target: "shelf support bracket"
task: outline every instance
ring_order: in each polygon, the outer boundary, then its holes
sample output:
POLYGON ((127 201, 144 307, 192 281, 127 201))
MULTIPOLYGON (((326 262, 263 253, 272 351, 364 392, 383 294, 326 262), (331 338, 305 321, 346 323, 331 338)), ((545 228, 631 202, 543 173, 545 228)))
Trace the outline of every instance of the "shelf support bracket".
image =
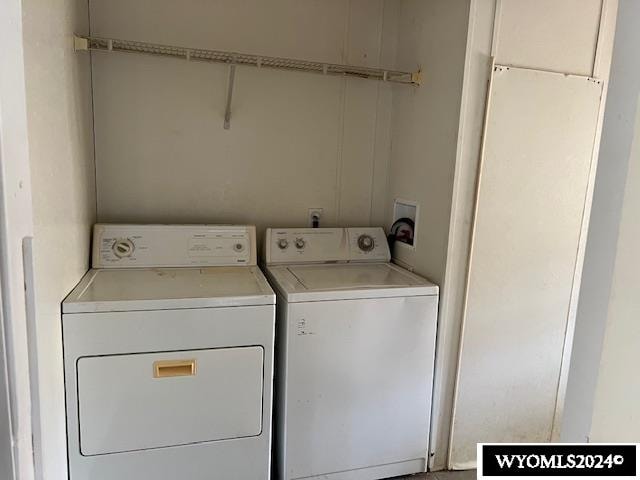
POLYGON ((415 85, 420 86, 422 83, 423 77, 422 70, 419 70, 416 72, 411 73, 411 83, 415 85))
POLYGON ((235 77, 236 66, 235 62, 230 65, 229 75, 227 97, 226 106, 224 120, 224 129, 229 130, 230 128, 231 112, 231 108, 235 77))
POLYGON ((74 36, 74 49, 76 52, 81 51, 88 51, 89 49, 89 44, 88 39, 75 35, 74 36))

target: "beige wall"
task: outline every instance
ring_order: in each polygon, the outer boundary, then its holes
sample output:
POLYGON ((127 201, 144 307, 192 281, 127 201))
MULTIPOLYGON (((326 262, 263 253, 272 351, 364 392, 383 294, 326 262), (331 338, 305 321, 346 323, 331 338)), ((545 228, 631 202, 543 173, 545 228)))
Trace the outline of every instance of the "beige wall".
MULTIPOLYGON (((93 83, 95 112, 98 220, 110 222, 229 222, 257 224, 259 231, 268 226, 307 225, 309 207, 324 208, 322 225, 364 225, 381 222, 389 147, 390 86, 363 80, 237 67, 230 131, 222 128, 228 76, 227 66, 146 57, 93 53, 93 83)), ((304 0, 248 1, 90 0, 92 35, 314 60, 377 66, 382 56, 384 0, 304 0)))
POLYGON ((640 442, 640 383, 637 379, 637 368, 640 363, 640 351, 638 347, 640 336, 640 283, 638 279, 638 268, 640 264, 640 224, 637 219, 640 208, 640 109, 639 107, 635 125, 635 138, 629 162, 629 168, 622 209, 615 264, 613 274, 604 343, 597 384, 590 439, 591 442, 640 442))
POLYGON ((28 124, 34 219, 34 264, 36 304, 37 373, 41 438, 35 437, 37 471, 41 479, 66 480, 66 444, 60 303, 88 268, 90 226, 95 220, 95 200, 89 60, 73 52, 72 33, 88 31, 86 2, 70 0, 24 0, 23 5, 24 13, 25 65, 28 124))
POLYGON ((469 0, 403 0, 398 3, 397 11, 398 33, 396 66, 404 70, 420 68, 424 71, 423 84, 420 88, 407 89, 393 87, 392 146, 386 209, 388 224, 392 219, 394 199, 401 199, 417 202, 419 206, 415 250, 399 244, 394 254, 396 258, 437 283, 441 283, 444 277, 451 201, 456 152, 469 8, 469 0))

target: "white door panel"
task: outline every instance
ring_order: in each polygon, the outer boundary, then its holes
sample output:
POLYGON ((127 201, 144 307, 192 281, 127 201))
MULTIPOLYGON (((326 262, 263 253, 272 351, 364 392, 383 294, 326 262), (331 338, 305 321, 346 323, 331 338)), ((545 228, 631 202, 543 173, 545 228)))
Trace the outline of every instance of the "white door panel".
POLYGON ((450 467, 470 468, 475 464, 476 442, 541 442, 550 441, 564 344, 598 117, 602 85, 590 79, 521 69, 498 67, 494 73, 473 237, 451 442, 450 467))
POLYGON ((263 362, 264 351, 262 347, 246 347, 162 353, 81 358, 77 363, 80 439, 80 447, 83 455, 97 455, 259 435, 262 429, 263 362))

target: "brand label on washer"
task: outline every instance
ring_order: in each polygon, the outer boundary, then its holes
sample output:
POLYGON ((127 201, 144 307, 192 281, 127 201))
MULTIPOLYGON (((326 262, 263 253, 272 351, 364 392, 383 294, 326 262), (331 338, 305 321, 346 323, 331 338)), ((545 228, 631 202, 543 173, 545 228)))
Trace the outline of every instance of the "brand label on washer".
POLYGON ((298 320, 296 325, 297 331, 297 335, 300 336, 314 335, 315 333, 314 332, 310 330, 310 327, 306 319, 302 319, 298 320))

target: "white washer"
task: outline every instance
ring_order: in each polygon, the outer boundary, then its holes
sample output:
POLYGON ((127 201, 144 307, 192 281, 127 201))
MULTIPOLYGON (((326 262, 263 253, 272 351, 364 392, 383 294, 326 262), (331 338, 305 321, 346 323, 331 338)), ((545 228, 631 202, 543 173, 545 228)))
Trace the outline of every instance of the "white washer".
POLYGON ((243 226, 95 225, 93 245, 93 267, 63 303, 64 355, 70 480, 269 479, 270 468, 273 353, 275 310, 275 296, 256 264, 255 228, 243 226))
POLYGON ((438 297, 438 286, 391 263, 386 238, 381 228, 334 229, 269 229, 265 241, 267 273, 278 296, 275 442, 278 479, 299 479, 361 480, 384 478, 426 471, 427 464, 438 297))

